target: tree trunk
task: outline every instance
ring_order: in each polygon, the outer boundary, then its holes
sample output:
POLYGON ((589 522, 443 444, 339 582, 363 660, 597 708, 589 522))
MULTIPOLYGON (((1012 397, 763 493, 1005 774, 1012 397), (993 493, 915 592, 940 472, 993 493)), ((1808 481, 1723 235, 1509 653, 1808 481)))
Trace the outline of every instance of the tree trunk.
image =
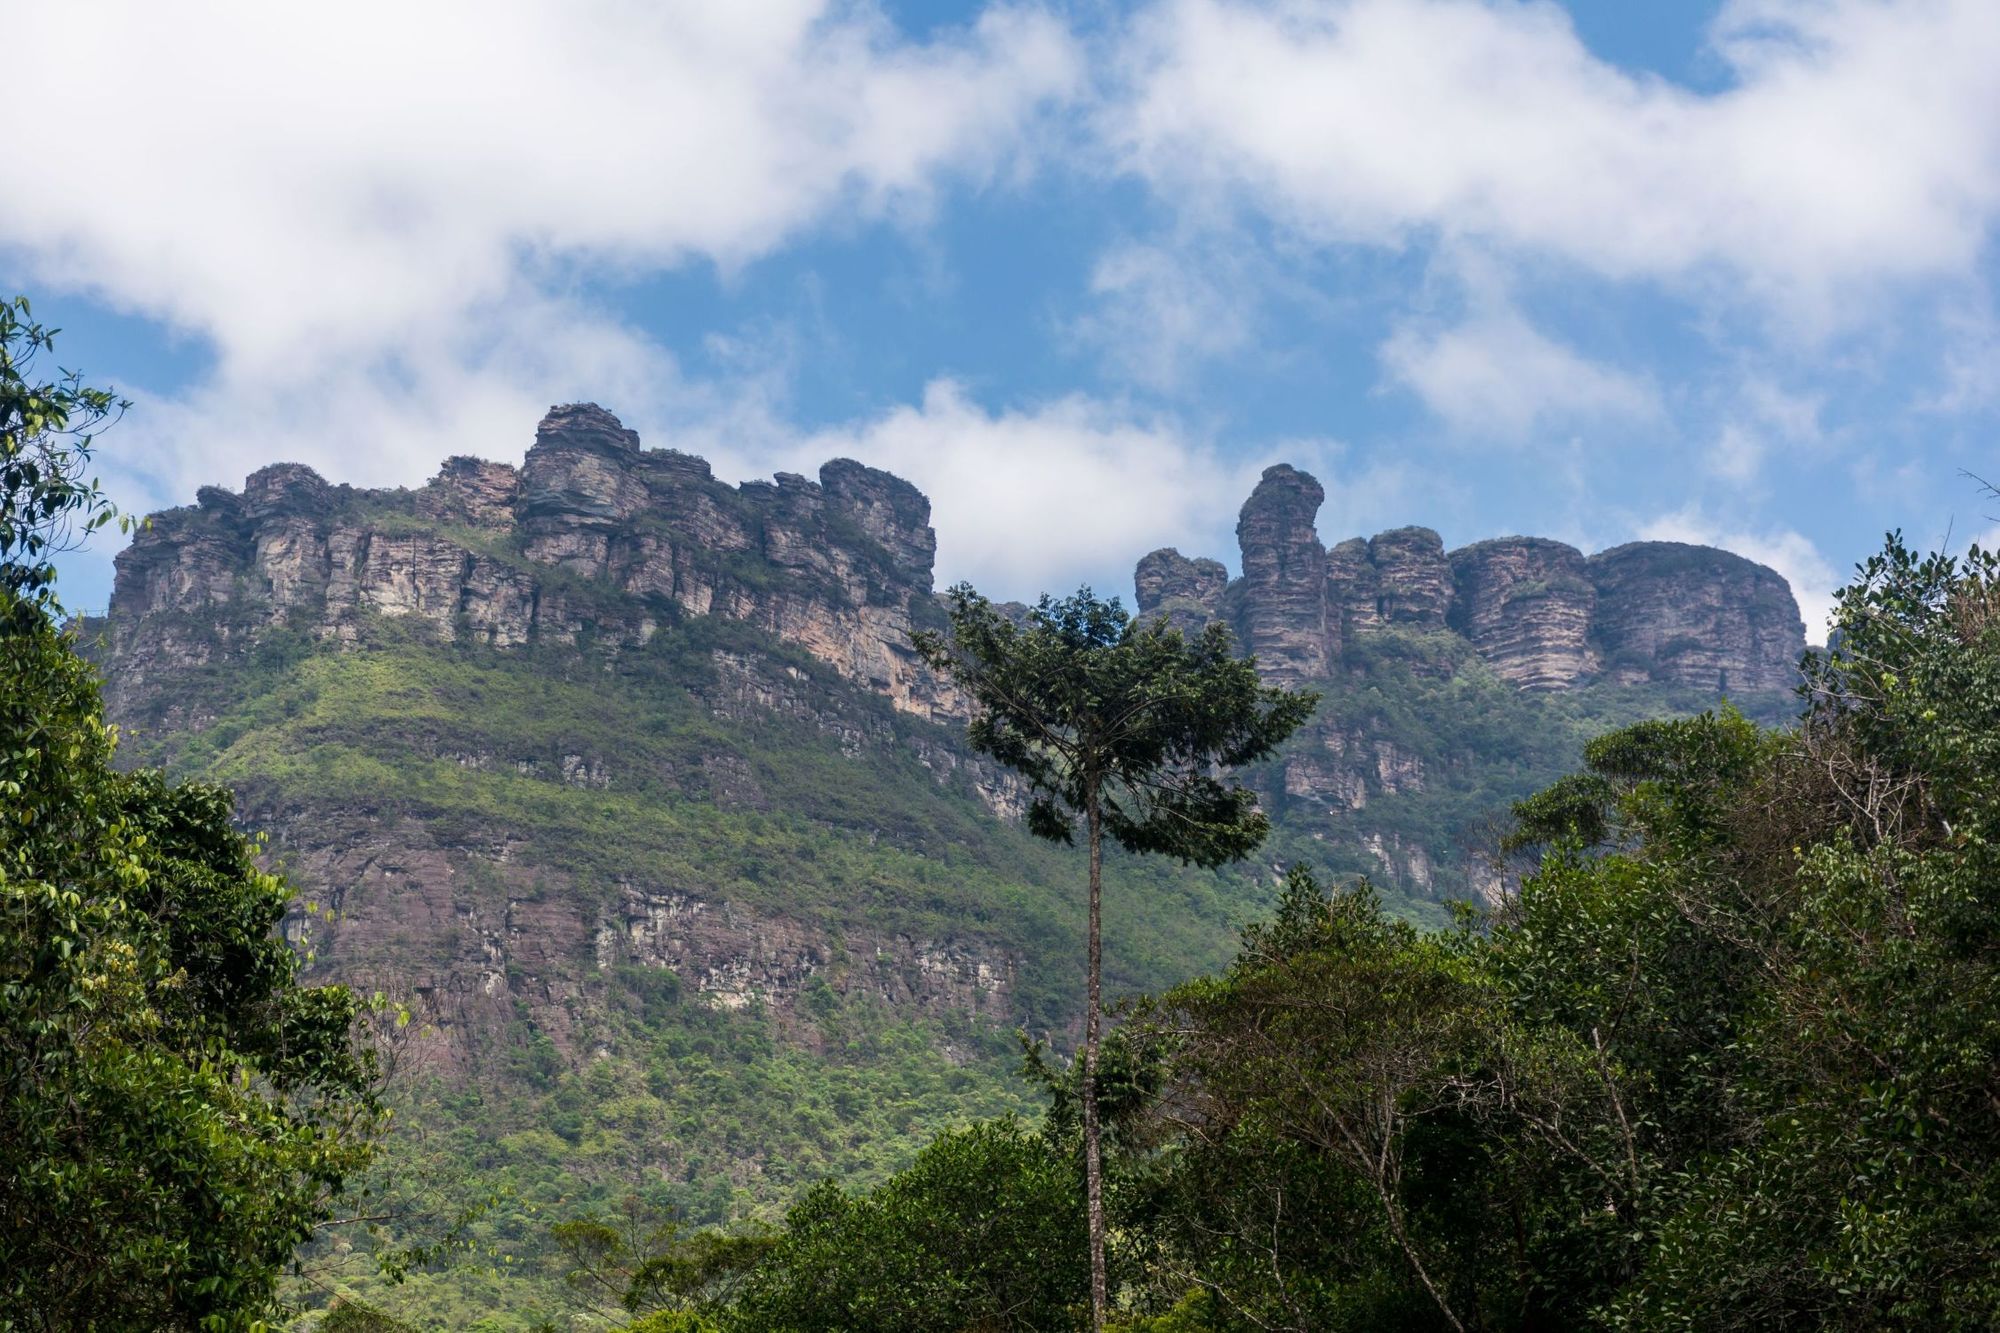
POLYGON ((1108 1304, 1100 1132, 1096 1082, 1100 1028, 1101 996, 1101 815, 1094 791, 1087 806, 1089 881, 1088 899, 1087 1008, 1081 1094, 1086 1166, 1087 1210, 1091 1267, 1092 1333, 1101 1333, 1107 1316, 1108 1304))

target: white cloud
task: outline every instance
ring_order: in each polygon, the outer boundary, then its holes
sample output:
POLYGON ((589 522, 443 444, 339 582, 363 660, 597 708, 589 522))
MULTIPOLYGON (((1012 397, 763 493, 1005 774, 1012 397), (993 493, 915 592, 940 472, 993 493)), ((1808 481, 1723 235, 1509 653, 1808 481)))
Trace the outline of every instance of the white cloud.
POLYGON ((1472 436, 1519 438, 1544 422, 1654 416, 1660 411, 1657 395, 1645 380, 1593 362, 1538 331, 1516 312, 1504 307, 1481 310, 1454 327, 1429 332, 1407 323, 1397 329, 1380 352, 1385 369, 1393 379, 1417 393, 1430 409, 1461 433, 1472 436))
POLYGON ((0 235, 24 253, 37 279, 79 286, 214 339, 228 374, 294 373, 301 359, 356 359, 450 335, 471 309, 486 309, 537 274, 553 287, 569 264, 668 266, 696 256, 738 264, 834 210, 873 217, 922 202, 941 173, 988 174, 1014 150, 1035 109, 1075 86, 1078 58, 1066 30, 1036 11, 991 9, 968 31, 913 46, 869 11, 804 0, 744 5, 613 0, 243 5, 213 0, 161 6, 141 0, 53 5, 3 0, 0 19, 13 52, 9 93, 17 106, 60 107, 61 148, 41 136, 11 135, 0 235))
POLYGON ((1720 92, 1699 93, 1605 63, 1586 49, 1557 5, 1486 0, 1161 0, 1124 56, 1129 94, 1105 116, 1127 164, 1167 196, 1227 193, 1322 241, 1400 246, 1426 234, 1565 260, 1610 278, 1718 278, 1817 324, 1835 318, 1846 290, 1887 279, 1965 273, 1987 242, 2000 200, 2000 10, 1988 0, 1736 0, 1713 24, 1711 44, 1734 78, 1720 92))
POLYGON ((334 481, 366 486, 413 485, 433 474, 441 458, 459 452, 517 462, 551 402, 596 397, 647 420, 723 416, 728 399, 682 380, 671 357, 643 337, 568 303, 520 290, 482 332, 476 307, 455 335, 404 350, 392 372, 369 360, 334 359, 293 376, 213 377, 165 394, 126 389, 136 406, 105 440, 106 488, 129 513, 189 502, 201 484, 237 486, 246 474, 276 460, 311 465, 334 481))
POLYGON ((1129 596, 1133 562, 1151 549, 1175 544, 1188 554, 1234 558, 1233 522, 1263 465, 1231 459, 1166 422, 1140 421, 1095 401, 1072 396, 1026 410, 992 411, 973 401, 961 385, 941 379, 927 386, 922 401, 846 427, 796 437, 777 451, 753 446, 724 459, 740 476, 782 467, 809 473, 831 456, 852 457, 910 480, 930 497, 939 541, 938 567, 941 583, 967 578, 991 595, 1029 600, 1043 591, 1062 592, 1087 576, 1102 591, 1129 596))
POLYGON ((1740 485, 1752 482, 1760 475, 1774 446, 1791 449, 1822 444, 1821 414, 1824 400, 1815 395, 1792 392, 1765 377, 1752 375, 1739 386, 1733 403, 1704 459, 1707 472, 1721 480, 1740 485))
POLYGON ((1096 303, 1093 312, 1078 321, 1073 332, 1100 347, 1107 361, 1134 380, 1159 388, 1173 388, 1195 363, 1241 349, 1250 341, 1257 283, 1247 272, 1243 258, 1220 247, 1186 244, 1168 246, 1130 243, 1115 247, 1099 257, 1091 273, 1089 290, 1096 303))
POLYGON ((1675 541, 1720 547, 1772 568, 1787 580, 1800 607, 1809 643, 1824 644, 1835 592, 1843 580, 1810 540, 1794 530, 1784 529, 1759 533, 1732 529, 1691 508, 1659 517, 1643 526, 1637 535, 1642 540, 1675 541))
POLYGON ((307 461, 341 482, 414 483, 450 452, 516 457, 548 402, 593 397, 643 420, 720 431, 763 410, 755 375, 724 386, 691 385, 644 335, 574 296, 579 279, 667 269, 693 262, 740 266, 813 226, 920 217, 941 182, 992 180, 1029 152, 1040 114, 1079 86, 1081 57, 1066 27, 1041 10, 1000 5, 921 44, 901 37, 873 5, 832 0, 768 0, 755 4, 613 0, 361 0, 339 5, 0 0, 14 106, 60 109, 61 135, 9 135, 1 147, 0 236, 10 267, 40 290, 71 290, 197 336, 215 353, 211 369, 168 394, 146 394, 105 458, 108 482, 132 509, 186 501, 201 482, 231 482, 274 457, 307 461))

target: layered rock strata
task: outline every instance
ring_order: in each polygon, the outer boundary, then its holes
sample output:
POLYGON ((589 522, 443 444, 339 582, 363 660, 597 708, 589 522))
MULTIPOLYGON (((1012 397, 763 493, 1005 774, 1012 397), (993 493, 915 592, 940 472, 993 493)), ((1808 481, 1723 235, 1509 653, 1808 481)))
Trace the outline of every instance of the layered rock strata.
POLYGON ((1265 677, 1287 685, 1322 676, 1339 651, 1338 624, 1326 615, 1326 556, 1313 525, 1325 492, 1314 478, 1283 463, 1267 469, 1240 513, 1237 529, 1244 583, 1237 631, 1247 650, 1256 657, 1265 677))
POLYGON ((566 1056, 583 1057, 592 981, 627 967, 669 972, 690 999, 730 1010, 762 1004, 783 1018, 815 979, 840 994, 868 994, 910 1012, 1008 1017, 1019 965, 1002 951, 975 942, 851 928, 839 937, 787 915, 660 886, 620 883, 612 893, 581 892, 569 876, 522 862, 516 845, 453 845, 416 820, 398 820, 284 851, 295 882, 314 885, 319 904, 338 919, 331 927, 298 910, 285 922, 287 937, 326 956, 347 985, 408 997, 448 1066, 475 1067, 495 1054, 522 1006, 566 1056))
POLYGON ((1643 542, 1617 547, 1591 557, 1586 566, 1598 600, 1593 629, 1609 671, 1618 679, 1660 678, 1719 692, 1785 689, 1795 684, 1804 647, 1804 625, 1788 583, 1773 570, 1726 551, 1681 543, 1643 542))
POLYGON ((1173 548, 1163 548, 1141 558, 1135 573, 1135 600, 1138 613, 1145 617, 1164 616, 1185 634, 1196 633, 1221 614, 1222 598, 1229 580, 1226 568, 1214 559, 1189 559, 1173 548))
POLYGON ((1794 683, 1804 643, 1803 623, 1787 583, 1774 571, 1722 550, 1669 543, 1635 543, 1589 557, 1560 541, 1507 536, 1447 552, 1436 531, 1410 526, 1323 547, 1314 523, 1324 492, 1315 478, 1285 464, 1267 469, 1238 519, 1243 576, 1225 584, 1220 565, 1162 549, 1143 558, 1135 574, 1139 610, 1144 615, 1166 615, 1189 631, 1218 618, 1227 622, 1271 682, 1292 685, 1333 676, 1347 647, 1380 630, 1455 631, 1503 678, 1530 690, 1564 689, 1606 676, 1618 682, 1664 681, 1728 694, 1782 690, 1794 683))
POLYGON ((328 484, 308 468, 284 463, 252 474, 241 494, 204 487, 194 506, 159 514, 119 558, 111 614, 116 693, 144 691, 159 673, 205 663, 263 625, 290 624, 323 638, 352 639, 368 613, 426 623, 437 636, 510 648, 536 642, 642 645, 668 617, 714 615, 766 629, 914 714, 951 716, 956 703, 918 663, 908 641, 916 619, 930 612, 935 541, 926 498, 903 480, 845 459, 828 463, 815 482, 792 473, 734 488, 716 480, 704 460, 672 450, 648 450, 609 413, 585 403, 550 410, 521 468, 456 457, 421 491, 366 491, 328 484), (181 632, 190 616, 203 622, 200 634, 181 632))
POLYGON ((1601 659, 1591 638, 1597 598, 1581 552, 1565 544, 1543 538, 1507 537, 1476 543, 1453 552, 1450 561, 1455 586, 1451 626, 1467 638, 1499 675, 1526 688, 1559 689, 1598 673, 1601 659))

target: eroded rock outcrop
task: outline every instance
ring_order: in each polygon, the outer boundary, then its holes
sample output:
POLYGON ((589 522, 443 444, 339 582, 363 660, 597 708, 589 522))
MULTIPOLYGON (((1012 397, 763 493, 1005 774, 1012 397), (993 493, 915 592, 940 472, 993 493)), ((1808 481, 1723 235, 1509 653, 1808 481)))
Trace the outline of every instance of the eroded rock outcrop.
POLYGON ((1267 469, 1240 513, 1237 529, 1243 575, 1238 631, 1241 641, 1269 680, 1287 684, 1322 677, 1338 651, 1338 625, 1328 623, 1326 554, 1315 529, 1315 518, 1325 493, 1315 478, 1284 463, 1267 469))
POLYGON ((1136 611, 1144 617, 1164 616, 1186 635, 1197 634, 1222 613, 1222 598, 1229 582, 1226 568, 1216 559, 1189 559, 1173 548, 1161 548, 1141 558, 1135 572, 1136 611))
POLYGON ((1674 542, 1642 542, 1620 546, 1591 557, 1586 566, 1598 598, 1594 629, 1610 673, 1619 680, 1663 679, 1721 692, 1789 689, 1798 679, 1797 665, 1804 648, 1804 625, 1788 583, 1775 571, 1723 550, 1674 542))
POLYGON ((637 646, 673 616, 718 616, 764 628, 915 714, 951 715, 959 704, 915 660, 908 635, 932 595, 933 534, 926 498, 907 482, 848 459, 827 463, 818 482, 791 473, 734 488, 716 480, 704 460, 671 450, 648 450, 611 414, 592 404, 552 408, 519 470, 470 458, 450 458, 433 481, 415 492, 332 487, 309 468, 285 463, 253 473, 241 495, 206 487, 195 506, 162 514, 120 555, 111 618, 119 691, 141 690, 159 670, 203 664, 227 649, 232 629, 287 623, 327 639, 354 640, 368 614, 424 621, 444 639, 468 638, 504 649, 538 641, 637 646), (208 632, 188 635, 168 612, 199 613, 208 632))
POLYGON ((1373 569, 1378 614, 1382 623, 1428 630, 1443 629, 1453 597, 1452 573, 1439 535, 1431 529, 1411 526, 1380 533, 1368 541, 1368 563, 1373 569))
POLYGON ((781 911, 666 885, 621 882, 607 894, 588 890, 567 874, 522 862, 510 844, 483 846, 449 843, 418 821, 397 820, 290 850, 286 861, 296 881, 313 885, 324 919, 297 906, 284 924, 287 937, 314 950, 350 986, 408 997, 427 1030, 427 1043, 445 1068, 467 1069, 491 1062, 522 1011, 571 1059, 583 1058, 593 986, 624 968, 653 973, 688 1000, 724 1008, 765 1005, 784 1020, 814 979, 838 993, 875 995, 906 1011, 1007 1017, 1021 964, 1006 951, 976 940, 851 929, 839 938, 781 911))
MULTIPOLYGON (((1609 675, 1619 682, 1664 681, 1725 692, 1761 692, 1789 688, 1804 646, 1803 626, 1789 588, 1776 572, 1722 550, 1669 543, 1636 543, 1586 559, 1576 548, 1542 538, 1506 536, 1447 553, 1437 532, 1413 525, 1322 547, 1314 523, 1324 492, 1315 478, 1286 464, 1267 469, 1238 519, 1243 577, 1227 583, 1218 561, 1189 559, 1171 548, 1146 555, 1134 573, 1139 608, 1192 628, 1223 617, 1272 683, 1290 685, 1337 676, 1347 648, 1383 631, 1457 631, 1501 677, 1531 690, 1563 689, 1609 675)), ((1333 789, 1352 791, 1351 781, 1326 779, 1333 789)))
POLYGON ((1473 544, 1453 552, 1450 560, 1456 586, 1451 626, 1466 637, 1499 675, 1529 689, 1560 689, 1597 674, 1601 662, 1591 638, 1597 599, 1581 551, 1558 541, 1528 537, 1505 537, 1473 544))

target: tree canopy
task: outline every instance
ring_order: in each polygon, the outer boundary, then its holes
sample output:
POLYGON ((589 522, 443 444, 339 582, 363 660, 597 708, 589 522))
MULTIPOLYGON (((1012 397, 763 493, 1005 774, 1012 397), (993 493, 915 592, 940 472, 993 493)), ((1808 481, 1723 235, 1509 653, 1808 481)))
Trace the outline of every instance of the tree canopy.
POLYGON ((113 399, 69 376, 52 387, 23 380, 30 352, 49 348, 48 332, 22 322, 24 301, 0 313, 0 713, 0 1325, 29 1329, 242 1327, 271 1308, 281 1271, 367 1157, 379 1114, 370 1061, 354 1040, 358 1004, 344 988, 298 986, 299 959, 277 931, 291 894, 283 881, 257 867, 258 848, 233 827, 229 792, 113 768, 116 733, 102 721, 94 669, 77 654, 74 636, 55 625, 52 556, 72 521, 99 527, 110 511, 84 473, 90 442, 64 433, 113 409, 113 399))

